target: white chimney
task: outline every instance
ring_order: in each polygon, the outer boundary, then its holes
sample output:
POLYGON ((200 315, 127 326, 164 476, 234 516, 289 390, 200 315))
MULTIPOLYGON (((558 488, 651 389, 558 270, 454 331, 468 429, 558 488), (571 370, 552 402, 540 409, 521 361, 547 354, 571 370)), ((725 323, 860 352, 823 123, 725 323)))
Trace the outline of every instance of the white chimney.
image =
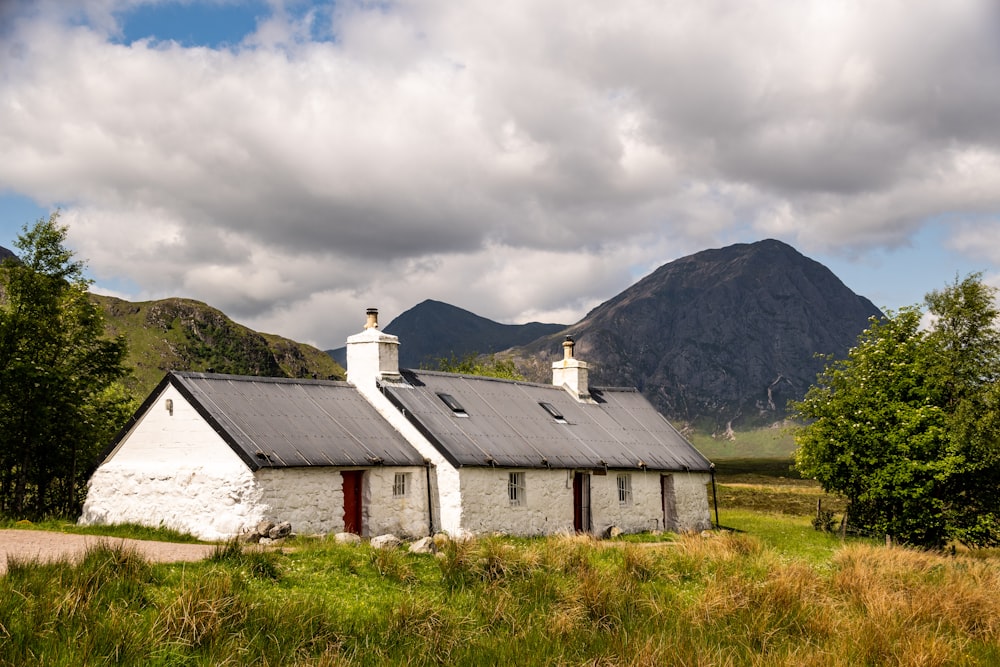
POLYGON ((573 357, 575 342, 571 336, 567 336, 563 344, 564 358, 552 364, 553 380, 553 385, 563 387, 581 401, 590 401, 588 377, 588 364, 573 357))
POLYGON ((346 346, 347 370, 347 380, 356 386, 374 387, 375 381, 379 379, 400 379, 398 356, 399 341, 396 336, 383 333, 378 329, 378 311, 374 307, 366 310, 367 319, 363 332, 348 337, 346 346))

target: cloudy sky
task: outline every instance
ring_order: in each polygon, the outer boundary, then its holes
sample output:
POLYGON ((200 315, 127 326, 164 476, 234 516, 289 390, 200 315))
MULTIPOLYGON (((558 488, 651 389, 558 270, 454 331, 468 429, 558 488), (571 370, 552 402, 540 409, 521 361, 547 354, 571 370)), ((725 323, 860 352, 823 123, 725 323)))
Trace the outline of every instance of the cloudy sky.
POLYGON ((430 0, 396 1, 216 0, 0 0, 0 245, 10 249, 21 226, 59 207, 74 250, 87 262, 97 290, 136 301, 180 295, 205 301, 247 325, 330 348, 361 327, 365 307, 379 306, 384 322, 429 297, 505 322, 571 322, 665 262, 707 248, 777 237, 831 268, 850 287, 883 307, 898 308, 975 270, 997 284, 1000 272, 1000 5, 992 0, 615 0, 430 0))

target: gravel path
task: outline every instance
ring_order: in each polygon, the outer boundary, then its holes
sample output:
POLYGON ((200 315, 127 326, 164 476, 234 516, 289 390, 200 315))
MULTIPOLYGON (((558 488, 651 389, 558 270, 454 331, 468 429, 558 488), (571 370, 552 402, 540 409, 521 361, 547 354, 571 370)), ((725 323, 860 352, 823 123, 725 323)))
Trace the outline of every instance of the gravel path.
POLYGON ((80 557, 89 546, 103 542, 114 545, 122 544, 129 548, 134 548, 151 562, 197 561, 206 558, 216 549, 214 545, 183 544, 86 535, 82 535, 34 530, 6 530, 0 530, 0 574, 6 572, 8 557, 46 561, 80 557))

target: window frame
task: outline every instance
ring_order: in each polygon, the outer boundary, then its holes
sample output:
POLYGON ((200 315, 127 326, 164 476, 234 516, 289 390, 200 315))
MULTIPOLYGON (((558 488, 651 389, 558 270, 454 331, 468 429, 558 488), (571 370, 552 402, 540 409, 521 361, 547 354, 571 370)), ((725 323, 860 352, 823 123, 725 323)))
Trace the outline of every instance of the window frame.
POLYGON ((508 500, 511 507, 522 507, 526 506, 526 475, 524 471, 512 471, 508 473, 508 500))
POLYGON ((463 405, 452 395, 445 392, 436 392, 436 394, 441 401, 449 408, 454 416, 459 417, 467 417, 469 416, 463 405))
POLYGON ((617 478, 617 490, 619 506, 625 507, 632 506, 634 501, 632 486, 632 477, 631 473, 618 473, 617 478))
POLYGON ((539 406, 543 408, 548 415, 552 417, 555 422, 562 424, 566 424, 568 423, 563 414, 552 404, 548 402, 538 401, 539 406))
POLYGON ((411 484, 410 481, 410 473, 402 472, 395 472, 392 489, 392 498, 403 498, 408 496, 411 484))

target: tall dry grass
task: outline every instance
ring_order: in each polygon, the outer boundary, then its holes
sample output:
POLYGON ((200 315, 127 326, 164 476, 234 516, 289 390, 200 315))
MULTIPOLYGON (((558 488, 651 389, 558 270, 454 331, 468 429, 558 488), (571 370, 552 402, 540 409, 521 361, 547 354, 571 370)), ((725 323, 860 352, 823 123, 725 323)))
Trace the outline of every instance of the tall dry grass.
POLYGON ((206 563, 154 567, 132 553, 101 546, 77 564, 14 562, 0 582, 0 665, 166 664, 347 665, 351 664, 696 665, 772 666, 909 665, 1000 665, 1000 566, 994 557, 953 556, 849 543, 820 564, 768 547, 757 537, 724 532, 711 537, 683 536, 668 544, 615 544, 570 535, 534 540, 495 538, 448 542, 437 557, 320 542, 304 542, 288 553, 252 551, 225 544, 206 563))

